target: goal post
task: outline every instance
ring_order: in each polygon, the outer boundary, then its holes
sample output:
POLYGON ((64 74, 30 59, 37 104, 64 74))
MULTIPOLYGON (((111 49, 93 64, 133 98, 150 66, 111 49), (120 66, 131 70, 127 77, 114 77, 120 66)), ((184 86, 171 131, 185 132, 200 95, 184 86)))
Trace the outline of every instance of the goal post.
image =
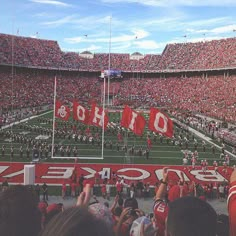
MULTIPOLYGON (((106 84, 104 79, 104 85, 103 102, 102 106, 103 110, 102 121, 102 130, 101 134, 98 138, 99 142, 99 145, 95 146, 98 148, 93 148, 95 154, 91 155, 91 154, 88 155, 80 154, 80 149, 78 149, 78 155, 56 155, 55 151, 55 147, 56 145, 67 146, 71 146, 71 144, 64 144, 64 142, 58 143, 60 144, 55 143, 55 137, 56 117, 56 113, 55 115, 56 107, 57 85, 57 79, 55 75, 54 84, 54 99, 53 118, 52 138, 51 157, 53 159, 78 159, 87 160, 85 159, 92 160, 103 160, 104 158, 104 144, 105 126, 104 128, 105 120, 105 114, 104 116, 105 108, 105 89, 106 84)), ((74 147, 78 146, 79 147, 81 143, 77 142, 76 144, 74 141, 74 147)), ((83 143, 83 138, 88 139, 91 138, 84 135, 82 138, 82 145, 83 143)), ((91 152, 91 148, 88 148, 87 152, 89 153, 91 152)), ((88 140, 88 144, 89 143, 93 141, 88 140)), ((86 141, 87 144, 87 139, 86 141)), ((85 145, 88 146, 90 145, 85 145)))

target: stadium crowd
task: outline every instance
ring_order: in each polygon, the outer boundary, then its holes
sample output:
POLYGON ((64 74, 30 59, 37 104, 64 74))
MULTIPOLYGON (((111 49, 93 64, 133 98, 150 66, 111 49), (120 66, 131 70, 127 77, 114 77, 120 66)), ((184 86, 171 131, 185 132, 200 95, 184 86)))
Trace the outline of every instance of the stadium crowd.
MULTIPOLYGON (((139 60, 133 60, 132 55, 119 53, 111 53, 110 58, 111 68, 116 68, 126 72, 139 71, 157 71, 180 70, 197 70, 227 68, 235 67, 236 63, 234 55, 236 48, 236 38, 227 38, 229 39, 224 39, 193 43, 171 44, 167 45, 162 54, 163 55, 153 55, 149 54, 141 56, 139 60)), ((62 52, 57 42, 56 41, 30 38, 10 35, 0 34, 0 39, 1 51, 0 64, 7 65, 13 65, 31 67, 43 68, 48 69, 53 68, 70 70, 91 71, 100 71, 106 69, 109 62, 109 54, 101 53, 91 54, 89 51, 89 56, 82 56, 78 53, 70 52, 62 52), (14 54, 11 52, 13 47, 14 54)))
POLYGON ((219 68, 226 68, 235 67, 236 63, 234 56, 234 54, 236 47, 236 42, 235 38, 227 38, 229 39, 214 40, 205 42, 189 43, 175 44, 171 44, 167 45, 165 49, 161 59, 158 65, 160 70, 168 70, 166 69, 175 70, 195 70, 219 68))
POLYGON ((48 40, 42 40, 31 38, 22 37, 18 37, 10 35, 0 34, 1 56, 1 64, 11 64, 13 63, 17 65, 24 66, 40 67, 49 68, 59 68, 61 60, 62 54, 59 46, 56 41, 48 40), (13 48, 14 53, 10 52, 13 48))
MULTIPOLYGON (((141 185, 143 181, 139 181, 136 185, 130 183, 128 195, 125 195, 124 189, 126 185, 124 179, 112 174, 111 179, 100 179, 99 175, 95 174, 93 180, 87 180, 82 174, 78 176, 75 170, 70 178, 70 192, 72 197, 78 197, 76 205, 65 208, 62 203, 54 203, 48 204, 48 187, 46 183, 41 186, 25 186, 21 185, 9 186, 7 179, 3 182, 0 194, 0 235, 23 236, 35 236, 39 235, 44 236, 52 236, 56 235, 63 236, 79 235, 88 236, 92 235, 139 236, 162 236, 166 235, 175 236, 236 236, 235 213, 234 209, 236 202, 235 194, 236 170, 232 172, 230 184, 219 184, 217 191, 217 196, 221 202, 228 198, 228 211, 229 215, 217 213, 213 207, 208 203, 208 199, 211 198, 210 185, 202 192, 197 184, 193 182, 186 182, 182 171, 179 180, 174 181, 168 167, 163 167, 162 179, 157 183, 154 194, 153 201, 153 207, 146 212, 140 208, 137 198, 144 197, 147 193, 151 196, 147 184, 141 185), (94 186, 100 186, 102 195, 107 201, 103 203, 98 201, 94 190, 94 186), (111 185, 115 185, 115 192, 116 196, 110 207, 109 205, 111 185), (73 185, 78 178, 78 195, 75 191, 75 185, 73 185)), ((62 182, 62 197, 65 198, 67 189, 65 182, 62 182)))
MULTIPOLYGON (((53 79, 55 72, 51 71, 54 69, 71 72, 65 73, 58 73, 62 76, 58 80, 58 89, 57 94, 65 103, 69 103, 73 98, 77 98, 82 102, 86 102, 91 98, 101 101, 102 92, 101 86, 96 79, 100 71, 106 69, 110 60, 111 68, 116 68, 126 72, 140 73, 175 70, 177 71, 234 68, 236 64, 234 54, 236 47, 236 39, 232 38, 194 43, 172 44, 167 45, 162 55, 143 55, 138 53, 134 53, 141 57, 139 60, 132 58, 132 55, 126 54, 111 53, 110 55, 106 53, 99 53, 93 54, 86 52, 92 57, 73 52, 62 52, 56 41, 30 38, 10 35, 0 34, 1 55, 0 60, 0 65, 13 65, 19 67, 27 67, 32 69, 18 69, 14 71, 10 71, 3 66, 0 73, 1 82, 0 97, 1 113, 1 119, 11 116, 21 116, 18 114, 12 114, 12 110, 17 109, 37 107, 45 105, 51 105, 53 101, 53 79), (81 71, 81 73, 76 75, 73 71, 81 71), (36 69, 47 69, 47 71, 37 70, 36 69)), ((124 80, 120 82, 119 91, 115 91, 117 95, 114 99, 114 105, 122 105, 128 102, 138 107, 159 106, 200 113, 229 122, 235 122, 236 80, 234 75, 229 75, 225 74, 225 76, 179 77, 156 79, 146 78, 141 80, 137 78, 135 79, 124 80)))
MULTIPOLYGON (((200 187, 196 184, 185 182, 182 172, 180 180, 175 183, 168 172, 168 168, 164 168, 162 180, 156 184, 153 208, 146 212, 139 208, 136 197, 151 197, 150 187, 148 183, 136 182, 125 183, 123 179, 118 179, 115 175, 109 180, 102 180, 95 174, 93 183, 83 178, 73 175, 69 181, 70 196, 74 197, 78 195, 77 205, 66 210, 61 203, 48 205, 48 191, 46 182, 41 188, 37 184, 35 188, 18 185, 9 187, 7 180, 3 182, 0 197, 0 235, 21 236, 34 236, 38 235, 45 236, 98 235, 163 236, 167 233, 171 236, 212 236, 236 236, 236 211, 234 210, 236 202, 235 190, 236 182, 236 170, 233 171, 230 181, 230 185, 221 182, 217 185, 207 184, 200 187), (111 192, 110 181, 115 188, 117 196, 111 207, 98 202, 96 198, 92 198, 92 186, 99 186, 102 196, 109 201, 111 192), (206 201, 215 195, 220 200, 228 199, 228 215, 217 215, 215 211, 206 201)), ((74 99, 88 106, 91 100, 101 101, 102 93, 101 83, 97 78, 100 71, 106 69, 110 59, 112 68, 120 69, 125 72, 151 72, 177 70, 177 71, 231 68, 235 66, 236 39, 233 38, 194 43, 174 44, 167 45, 162 55, 142 55, 139 60, 132 59, 132 55, 111 53, 110 57, 105 53, 98 53, 88 56, 72 52, 62 52, 56 41, 30 38, 0 34, 0 62, 1 66, 0 75, 1 82, 0 93, 0 114, 1 122, 5 124, 24 117, 36 114, 39 108, 43 106, 51 107, 53 103, 54 87, 54 70, 62 70, 57 80, 57 97, 66 104, 72 103, 74 99), (20 68, 8 69, 11 65, 28 68, 20 68)), ((135 107, 165 107, 171 110, 189 111, 220 119, 221 121, 236 122, 236 80, 235 75, 219 76, 198 76, 186 77, 127 79, 123 80, 114 86, 113 101, 114 106, 121 106, 127 102, 135 107)), ((38 141, 7 131, 1 133, 5 138, 9 138, 20 144, 19 157, 26 155, 28 160, 36 150, 39 155, 47 157, 52 147, 42 140, 38 141)), ((56 136, 67 138, 78 138, 85 134, 70 132, 63 124, 56 127, 56 136)), ((54 152, 62 156, 72 153, 75 157, 78 151, 70 146, 54 146, 54 152)), ((45 128, 23 124, 21 126, 24 131, 33 130, 37 133, 50 136, 52 131, 45 128)), ((13 160, 14 152, 12 147, 8 150, 3 145, 0 153, 4 158, 7 150, 13 160)), ((182 137, 173 137, 172 143, 177 142, 182 145, 188 145, 182 137)), ((214 127, 208 123, 203 127, 211 133, 220 127, 214 127)), ((62 187, 62 198, 66 197, 68 187, 63 182, 62 187)), ((207 161, 201 163, 204 172, 207 167, 207 161)), ((192 165, 195 165, 195 157, 191 157, 192 165)), ((183 157, 183 166, 189 158, 183 157)), ((203 152, 205 147, 203 142, 202 146, 203 152)), ((222 145, 222 155, 225 149, 222 145)), ((227 131, 224 136, 229 136, 227 131)))
POLYGON ((236 110, 235 106, 236 98, 236 80, 235 76, 231 76, 225 79, 221 76, 215 76, 207 78, 198 77, 182 78, 152 79, 144 79, 141 81, 133 78, 133 79, 126 80, 121 83, 120 90, 114 101, 115 105, 120 105, 128 102, 132 104, 136 107, 149 107, 153 106, 164 107, 175 110, 190 111, 194 113, 201 113, 207 115, 205 116, 214 117, 229 122, 235 122, 236 118, 236 110))
MULTIPOLYGON (((0 91, 0 123, 6 124, 20 119, 31 114, 37 114, 37 110, 41 110, 44 105, 48 109, 52 108, 54 96, 54 76, 44 72, 39 72, 24 70, 12 75, 9 70, 5 71, 4 69, 0 71, 1 84, 0 91)), ((71 77, 71 75, 65 75, 59 77, 57 80, 57 97, 67 104, 71 102, 75 99, 85 104, 91 100, 96 100, 100 101, 101 90, 99 81, 95 77, 89 78, 78 76, 71 77)))
MULTIPOLYGON (((152 106, 163 107, 172 110, 188 111, 201 114, 228 122, 234 123, 236 119, 235 105, 236 99, 236 80, 235 76, 229 76, 227 79, 222 76, 213 76, 206 78, 199 77, 154 79, 150 78, 142 79, 137 79, 133 78, 114 83, 111 87, 110 93, 114 96, 113 101, 113 105, 118 106, 122 106, 129 103, 135 107, 148 108, 152 106)), ((53 106, 54 84, 54 76, 46 72, 23 71, 19 72, 13 76, 8 72, 4 70, 0 72, 1 82, 0 93, 1 117, 4 118, 11 116, 12 110, 18 110, 19 113, 23 108, 27 108, 32 111, 41 106, 53 106)), ((88 104, 93 100, 100 102, 103 92, 103 83, 93 76, 72 75, 66 74, 58 77, 57 82, 57 98, 66 104, 70 104, 75 99, 84 104, 88 104)))

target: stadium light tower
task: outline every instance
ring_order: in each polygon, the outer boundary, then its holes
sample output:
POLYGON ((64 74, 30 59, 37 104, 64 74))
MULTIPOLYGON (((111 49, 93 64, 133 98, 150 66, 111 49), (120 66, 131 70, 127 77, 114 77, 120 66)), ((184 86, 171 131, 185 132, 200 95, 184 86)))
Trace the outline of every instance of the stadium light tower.
POLYGON ((88 43, 87 38, 88 40, 88 34, 84 34, 85 41, 86 45, 86 50, 85 48, 86 55, 85 53, 86 57, 85 59, 86 61, 86 67, 89 68, 88 63, 89 65, 88 60, 89 60, 88 57, 88 49, 89 51, 88 47, 88 43))
POLYGON ((187 43, 187 35, 183 35, 184 40, 185 38, 185 43, 187 43))
POLYGON ((204 43, 206 40, 206 34, 204 32, 203 35, 204 43))

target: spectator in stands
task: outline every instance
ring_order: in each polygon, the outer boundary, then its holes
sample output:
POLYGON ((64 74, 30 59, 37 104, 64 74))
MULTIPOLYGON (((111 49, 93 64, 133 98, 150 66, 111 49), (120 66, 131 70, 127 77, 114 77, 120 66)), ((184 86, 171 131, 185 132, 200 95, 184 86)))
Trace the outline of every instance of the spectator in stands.
POLYGON ((40 201, 40 185, 38 184, 36 184, 35 187, 34 186, 35 191, 38 201, 40 201))
POLYGON ((52 218, 64 210, 63 205, 62 203, 57 203, 59 204, 54 203, 52 205, 51 203, 48 207, 47 205, 46 212, 46 216, 44 224, 45 224, 45 225, 49 223, 52 218))
POLYGON ((169 208, 167 220, 167 232, 171 236, 216 236, 217 219, 217 215, 215 211, 206 201, 202 201, 201 199, 187 196, 185 197, 179 198, 169 204, 169 208))
POLYGON ((165 234, 165 224, 169 209, 166 199, 167 190, 168 182, 168 168, 163 168, 163 177, 161 181, 158 189, 154 198, 154 203, 153 210, 155 218, 156 226, 158 229, 158 236, 164 236, 165 234))
POLYGON ((41 234, 41 236, 56 236, 54 235, 61 236, 92 236, 96 235, 101 236, 112 236, 113 234, 111 227, 108 225, 106 223, 103 219, 99 219, 90 212, 84 207, 79 206, 77 207, 67 209, 63 212, 54 217, 45 228, 41 234))
POLYGON ((14 186, 11 186, 5 191, 0 194, 0 235, 23 236, 37 236, 41 229, 41 216, 39 211, 37 207, 37 198, 32 190, 27 186, 18 185, 14 186))
POLYGON ((236 170, 234 170, 231 175, 230 180, 230 186, 228 198, 228 210, 229 216, 230 232, 230 236, 235 236, 236 234, 236 210, 235 212, 236 204, 236 170))
POLYGON ((127 198, 124 203, 124 207, 115 226, 114 230, 115 230, 117 236, 123 236, 129 235, 130 230, 133 223, 133 221, 142 216, 144 216, 144 212, 140 209, 138 207, 138 203, 136 199, 134 198, 127 198))
POLYGON ((89 206, 90 199, 91 195, 91 188, 89 184, 86 185, 78 198, 77 202, 76 207, 68 209, 54 217, 45 228, 41 234, 41 236, 55 236, 53 235, 62 236, 68 236, 77 235, 90 236, 94 235, 109 236, 113 235, 112 228, 111 219, 111 214, 108 209, 102 204, 96 203, 89 206))
POLYGON ((44 182, 42 186, 43 200, 44 201, 48 201, 48 187, 46 183, 44 182))

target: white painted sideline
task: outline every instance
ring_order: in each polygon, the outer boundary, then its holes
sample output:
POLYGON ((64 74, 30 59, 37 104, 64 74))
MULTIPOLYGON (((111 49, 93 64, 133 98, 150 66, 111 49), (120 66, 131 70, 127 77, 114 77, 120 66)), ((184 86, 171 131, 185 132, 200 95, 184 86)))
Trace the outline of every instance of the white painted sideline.
MULTIPOLYGON (((212 145, 216 146, 220 151, 221 149, 221 147, 213 142, 211 138, 210 138, 198 131, 188 126, 188 130, 193 133, 197 136, 201 138, 202 139, 203 139, 212 145)), ((226 150, 225 151, 225 152, 236 159, 236 155, 235 155, 232 153, 226 150)), ((180 123, 184 125, 183 123, 178 120, 178 123, 180 123)), ((177 121, 177 120, 173 118, 173 121, 177 121)))
POLYGON ((27 121, 33 119, 47 114, 53 111, 48 111, 39 115, 33 116, 23 119, 22 120, 11 123, 8 125, 3 126, 1 129, 5 129, 14 126, 12 125, 16 125, 27 121))

